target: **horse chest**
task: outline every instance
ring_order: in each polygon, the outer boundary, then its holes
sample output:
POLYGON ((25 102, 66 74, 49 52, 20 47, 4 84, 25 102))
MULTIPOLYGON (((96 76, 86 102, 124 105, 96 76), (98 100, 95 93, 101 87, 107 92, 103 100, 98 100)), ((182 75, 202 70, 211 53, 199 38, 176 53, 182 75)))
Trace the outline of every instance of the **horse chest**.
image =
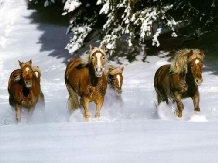
POLYGON ((21 103, 24 107, 29 108, 30 108, 37 103, 37 98, 30 92, 28 96, 23 96, 21 103))
POLYGON ((105 95, 106 91, 106 85, 102 83, 104 82, 101 81, 97 84, 99 85, 93 86, 91 84, 87 85, 86 89, 83 94, 87 97, 91 98, 89 99, 95 98, 101 96, 101 97, 105 95))

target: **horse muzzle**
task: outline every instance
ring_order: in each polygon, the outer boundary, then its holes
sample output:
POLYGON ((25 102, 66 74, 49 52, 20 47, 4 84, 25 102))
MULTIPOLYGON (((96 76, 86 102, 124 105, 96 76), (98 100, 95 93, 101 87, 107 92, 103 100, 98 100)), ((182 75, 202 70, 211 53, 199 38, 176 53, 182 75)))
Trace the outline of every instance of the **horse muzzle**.
POLYGON ((95 72, 96 77, 102 77, 103 72, 103 68, 97 68, 96 67, 95 72))
POLYGON ((27 88, 31 88, 32 86, 32 82, 30 81, 25 81, 25 84, 27 88))
POLYGON ((199 86, 200 86, 203 81, 203 78, 195 78, 195 84, 199 86))
POLYGON ((115 89, 117 95, 121 95, 122 93, 122 89, 115 89))

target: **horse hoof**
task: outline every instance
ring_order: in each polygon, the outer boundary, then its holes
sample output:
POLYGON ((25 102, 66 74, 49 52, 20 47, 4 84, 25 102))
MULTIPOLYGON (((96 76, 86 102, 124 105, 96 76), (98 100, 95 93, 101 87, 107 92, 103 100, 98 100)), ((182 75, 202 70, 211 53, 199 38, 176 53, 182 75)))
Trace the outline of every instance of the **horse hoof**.
POLYGON ((100 115, 95 115, 95 118, 98 122, 100 119, 100 115))
POLYGON ((182 111, 176 110, 175 113, 180 119, 182 116, 182 111))
POLYGON ((194 111, 195 116, 196 115, 200 115, 200 111, 194 111))
POLYGON ((90 117, 91 116, 88 115, 84 116, 84 121, 88 122, 90 117))

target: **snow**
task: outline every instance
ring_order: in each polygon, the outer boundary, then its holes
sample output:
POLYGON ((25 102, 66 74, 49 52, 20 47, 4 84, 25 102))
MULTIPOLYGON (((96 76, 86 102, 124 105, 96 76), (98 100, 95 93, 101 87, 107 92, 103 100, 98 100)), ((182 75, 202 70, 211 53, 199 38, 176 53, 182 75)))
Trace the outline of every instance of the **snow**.
POLYGON ((70 54, 74 54, 74 52, 78 50, 82 45, 83 47, 83 43, 86 37, 92 30, 93 29, 87 26, 83 26, 85 27, 80 27, 72 28, 71 31, 73 32, 73 36, 70 41, 71 42, 67 44, 66 49, 68 49, 70 54))
POLYGON ((104 4, 103 3, 103 2, 99 1, 101 0, 98 0, 96 4, 98 5, 102 4, 103 4, 103 7, 102 8, 99 12, 99 14, 107 14, 109 11, 109 4, 110 6, 109 1, 105 1, 104 4))
POLYGON ((68 13, 66 12, 72 12, 81 5, 81 1, 80 3, 78 0, 67 0, 65 3, 64 10, 67 11, 62 14, 64 15, 68 13))
MULTIPOLYGON (((0 50, 0 145, 0 163, 12 163, 16 162, 23 163, 88 163, 92 162, 99 163, 130 163, 134 162, 141 163, 149 162, 156 163, 195 163, 193 162, 203 163, 208 162, 213 163, 217 163, 218 159, 217 155, 218 149, 218 100, 218 88, 217 84, 218 80, 218 76, 211 72, 209 65, 215 67, 216 63, 212 64, 208 64, 208 60, 205 60, 205 66, 208 70, 203 72, 204 82, 200 87, 201 103, 201 115, 195 115, 191 99, 183 100, 185 106, 183 118, 177 118, 174 113, 175 106, 162 103, 158 109, 155 108, 156 97, 153 86, 153 77, 156 70, 159 66, 168 63, 167 52, 161 52, 159 56, 148 56, 145 63, 141 61, 142 56, 137 56, 137 60, 130 64, 125 58, 122 59, 124 70, 124 81, 122 97, 124 101, 124 106, 120 107, 117 103, 111 106, 104 105, 101 111, 101 117, 99 121, 92 117, 95 111, 93 102, 91 105, 92 119, 88 122, 84 122, 82 116, 83 111, 79 110, 75 111, 68 121, 67 116, 67 103, 68 93, 64 83, 64 73, 67 60, 73 56, 66 54, 65 47, 69 37, 65 36, 66 27, 56 25, 44 24, 34 20, 33 15, 38 15, 35 11, 27 10, 25 0, 6 0, 0 6, 0 35, 1 39, 0 50), (44 112, 39 108, 34 111, 32 119, 28 124, 26 121, 26 109, 22 110, 22 119, 20 124, 15 123, 15 114, 8 104, 7 82, 10 74, 13 70, 18 68, 18 60, 23 61, 27 61, 32 59, 34 65, 38 65, 42 72, 41 86, 46 100, 46 107, 44 112)), ((210 59, 215 60, 215 57, 210 56, 210 59)))

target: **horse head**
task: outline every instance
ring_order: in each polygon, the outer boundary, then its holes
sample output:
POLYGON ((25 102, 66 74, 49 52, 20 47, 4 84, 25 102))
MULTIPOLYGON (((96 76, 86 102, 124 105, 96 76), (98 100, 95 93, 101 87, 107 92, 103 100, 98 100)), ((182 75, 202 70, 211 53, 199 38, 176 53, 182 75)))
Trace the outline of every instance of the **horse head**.
POLYGON ((32 64, 32 60, 29 61, 25 63, 21 62, 18 60, 21 70, 21 78, 23 79, 24 83, 27 88, 31 88, 32 86, 32 79, 33 75, 32 64))
POLYGON ((113 89, 115 90, 117 94, 121 94, 122 92, 123 77, 122 73, 124 69, 124 67, 109 67, 108 69, 108 73, 107 78, 108 82, 113 89))
POLYGON ((32 69, 36 76, 39 80, 40 82, 41 76, 41 71, 39 67, 40 66, 32 66, 32 69))
POLYGON ((102 46, 99 48, 93 47, 91 44, 90 47, 90 62, 92 65, 94 69, 96 77, 101 77, 104 71, 105 60, 106 60, 105 48, 106 47, 102 46))
POLYGON ((202 74, 203 60, 202 62, 204 55, 204 51, 202 50, 200 51, 196 54, 193 53, 193 51, 192 49, 188 55, 189 59, 187 60, 189 60, 188 65, 188 73, 189 71, 192 75, 194 79, 196 85, 201 85, 202 81, 203 82, 202 74))

